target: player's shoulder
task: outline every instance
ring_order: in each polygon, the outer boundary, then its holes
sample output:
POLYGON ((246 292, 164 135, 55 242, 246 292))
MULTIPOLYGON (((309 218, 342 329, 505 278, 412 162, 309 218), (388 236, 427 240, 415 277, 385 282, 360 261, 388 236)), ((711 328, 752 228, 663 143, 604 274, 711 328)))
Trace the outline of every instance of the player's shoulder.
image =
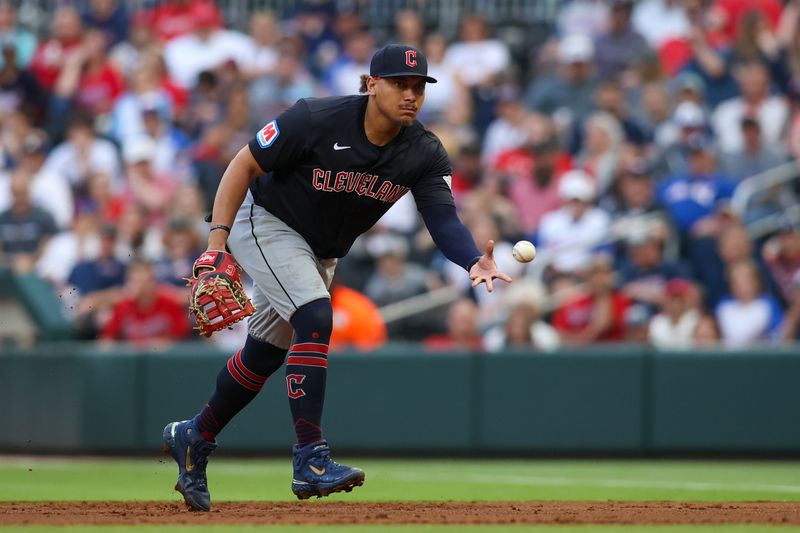
POLYGON ((319 97, 314 97, 304 98, 300 100, 306 104, 312 119, 316 121, 351 113, 357 112, 365 103, 367 95, 349 95, 347 96, 319 97))
POLYGON ((409 126, 405 134, 407 142, 413 143, 415 149, 426 152, 433 156, 441 154, 447 154, 439 138, 422 123, 416 119, 413 124, 409 126))

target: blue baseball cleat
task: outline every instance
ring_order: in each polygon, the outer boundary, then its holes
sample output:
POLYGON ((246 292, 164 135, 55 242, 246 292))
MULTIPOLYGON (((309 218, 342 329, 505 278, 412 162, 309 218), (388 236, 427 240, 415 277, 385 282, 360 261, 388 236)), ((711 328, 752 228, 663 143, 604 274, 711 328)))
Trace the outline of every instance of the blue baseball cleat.
POLYGON ((195 510, 204 511, 209 511, 211 503, 210 496, 207 485, 206 468, 209 455, 217 448, 217 444, 206 441, 193 420, 186 420, 181 422, 172 422, 165 427, 163 433, 163 451, 173 457, 179 468, 179 477, 174 489, 182 494, 187 505, 195 510))
POLYGON ((295 445, 293 449, 293 457, 294 475, 292 483, 292 492, 301 500, 311 498, 312 496, 323 497, 336 492, 350 492, 354 487, 364 485, 365 473, 360 469, 338 464, 330 458, 330 448, 325 440, 321 440, 302 447, 295 445))

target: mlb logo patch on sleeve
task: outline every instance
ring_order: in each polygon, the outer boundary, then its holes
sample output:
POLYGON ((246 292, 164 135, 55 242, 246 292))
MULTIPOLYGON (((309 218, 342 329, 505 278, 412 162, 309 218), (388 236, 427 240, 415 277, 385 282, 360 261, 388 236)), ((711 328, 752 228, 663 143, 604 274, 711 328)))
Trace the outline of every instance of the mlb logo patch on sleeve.
POLYGON ((280 133, 275 119, 264 126, 256 135, 257 140, 261 148, 267 148, 271 146, 278 137, 280 133))

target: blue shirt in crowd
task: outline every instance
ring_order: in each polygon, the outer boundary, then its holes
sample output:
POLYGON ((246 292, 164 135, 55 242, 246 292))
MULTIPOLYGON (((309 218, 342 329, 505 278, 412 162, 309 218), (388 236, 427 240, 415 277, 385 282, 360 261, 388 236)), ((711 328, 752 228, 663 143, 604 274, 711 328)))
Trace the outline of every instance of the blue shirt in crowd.
POLYGON ((723 176, 713 175, 692 177, 688 175, 681 175, 667 179, 659 185, 656 191, 656 196, 659 201, 667 210, 680 231, 686 232, 698 221, 714 213, 719 203, 732 197, 736 184, 731 180, 723 176))

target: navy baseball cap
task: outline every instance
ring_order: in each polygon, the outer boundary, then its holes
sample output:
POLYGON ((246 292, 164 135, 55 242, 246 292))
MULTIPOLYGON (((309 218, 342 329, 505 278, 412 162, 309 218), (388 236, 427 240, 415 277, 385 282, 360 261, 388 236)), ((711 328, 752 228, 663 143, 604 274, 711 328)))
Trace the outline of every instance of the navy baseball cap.
POLYGON ((389 44, 376 51, 371 60, 370 67, 370 77, 388 77, 411 76, 423 77, 429 83, 438 83, 435 78, 428 76, 428 69, 427 60, 423 52, 413 46, 398 44, 389 44))

